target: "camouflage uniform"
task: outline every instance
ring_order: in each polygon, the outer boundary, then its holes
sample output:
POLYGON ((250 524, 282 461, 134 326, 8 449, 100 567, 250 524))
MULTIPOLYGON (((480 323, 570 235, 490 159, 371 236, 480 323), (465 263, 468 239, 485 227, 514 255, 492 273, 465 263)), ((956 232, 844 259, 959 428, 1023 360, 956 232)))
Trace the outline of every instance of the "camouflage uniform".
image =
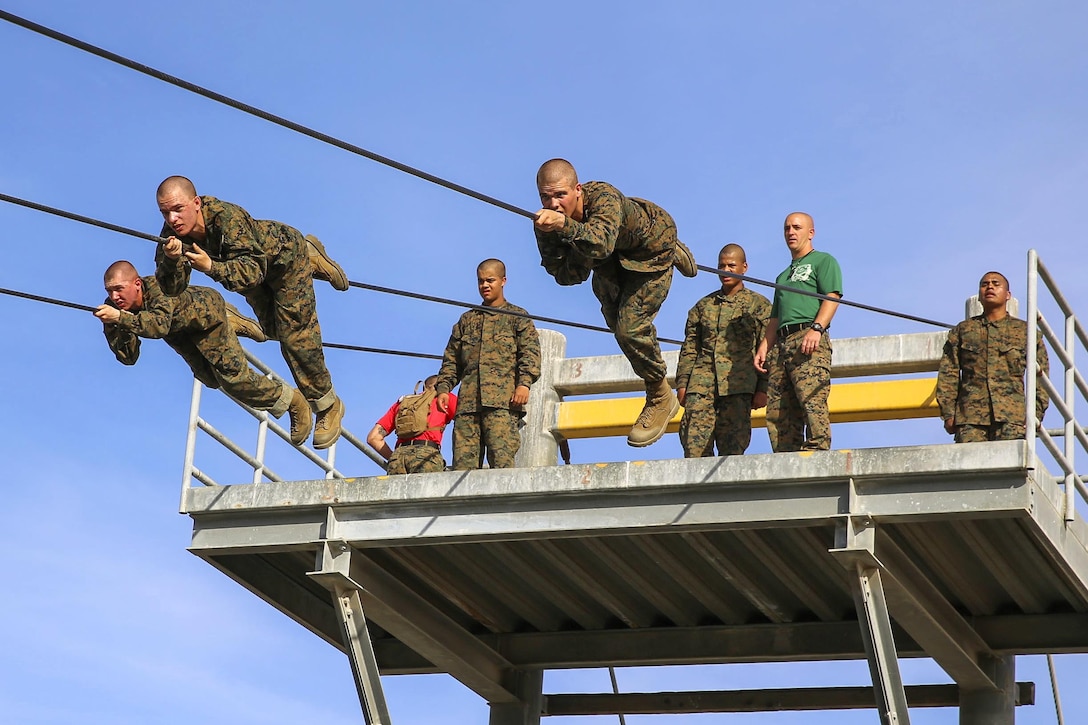
MULTIPOLYGON (((449 393, 460 381, 460 387, 453 436, 453 469, 466 470, 482 467, 485 448, 490 468, 511 468, 520 445, 518 422, 524 411, 512 407, 510 400, 518 386, 529 386, 540 376, 540 347, 536 329, 531 319, 482 310, 468 310, 455 324, 444 354, 436 387, 436 393, 449 393)), ((507 302, 499 308, 525 314, 525 310, 507 302)))
POLYGON ((560 285, 575 285, 584 282, 593 273, 592 289, 599 301, 605 321, 637 375, 649 384, 664 380, 666 372, 653 321, 667 296, 671 284, 677 239, 676 224, 665 210, 646 200, 625 197, 609 183, 591 181, 583 184, 583 223, 567 218, 563 229, 556 232, 535 231, 543 267, 560 285))
MULTIPOLYGON (((768 370, 768 402, 766 414, 766 424, 773 451, 829 450, 831 442, 831 429, 827 403, 830 386, 832 347, 828 333, 822 334, 815 350, 808 356, 801 349, 802 343, 822 304, 819 299, 776 287, 770 318, 778 325, 776 344, 768 349, 765 365, 768 370), (787 328, 801 327, 786 335, 787 328)), ((842 293, 842 272, 833 255, 813 249, 800 258, 792 259, 789 266, 776 277, 776 284, 825 295, 842 293)))
POLYGON ((716 443, 718 455, 736 455, 745 452, 751 440, 751 403, 754 392, 767 392, 767 377, 754 368, 755 351, 763 337, 772 304, 763 296, 743 288, 731 295, 719 290, 700 299, 688 314, 683 345, 680 352, 676 375, 676 388, 686 388, 685 410, 681 423, 680 436, 686 457, 713 456, 716 443))
MULTIPOLYGON (((210 388, 221 389, 231 397, 257 410, 268 410, 277 418, 287 410, 293 393, 292 388, 258 374, 250 368, 241 346, 226 319, 224 300, 218 292, 207 287, 191 286, 175 297, 164 295, 154 276, 142 277, 144 298, 142 309, 136 312, 121 311, 118 323, 104 325, 104 332, 109 346, 119 361, 127 365, 134 365, 140 353, 140 337, 154 339, 161 338, 183 357, 197 379, 210 388)), ((105 303, 117 307, 110 299, 105 303)))
MULTIPOLYGON (((981 315, 960 323, 949 332, 940 365, 936 394, 943 421, 951 417, 957 427, 956 442, 968 442, 1025 438, 1025 380, 1027 322, 1010 316, 991 322, 981 315)), ((1041 335, 1037 333, 1037 366, 1039 378, 1049 375, 1049 360, 1041 335)), ((1036 418, 1041 420, 1048 406, 1049 397, 1042 383, 1037 383, 1036 418)))
MULTIPOLYGON (((306 241, 298 230, 276 221, 254 220, 242 207, 202 195, 202 210, 207 238, 202 242, 183 237, 183 243, 197 243, 213 260, 208 275, 229 290, 241 293, 248 301, 268 337, 280 340, 281 350, 298 388, 316 412, 322 412, 337 400, 324 357, 306 241)), ((187 287, 191 270, 184 257, 174 260, 166 258, 160 245, 156 253, 156 276, 167 295, 177 295, 187 287)), ((168 224, 163 226, 161 237, 176 236, 168 224)))
POLYGON ((386 472, 391 475, 400 474, 439 472, 445 470, 445 462, 441 454, 440 449, 428 446, 420 446, 404 445, 396 448, 389 460, 386 472))
POLYGON ((801 351, 801 344, 807 330, 801 330, 787 336, 780 334, 776 345, 769 349, 766 364, 768 371, 768 401, 766 421, 773 452, 830 449, 831 433, 827 402, 830 385, 832 348, 828 334, 822 334, 816 349, 809 356, 801 351))

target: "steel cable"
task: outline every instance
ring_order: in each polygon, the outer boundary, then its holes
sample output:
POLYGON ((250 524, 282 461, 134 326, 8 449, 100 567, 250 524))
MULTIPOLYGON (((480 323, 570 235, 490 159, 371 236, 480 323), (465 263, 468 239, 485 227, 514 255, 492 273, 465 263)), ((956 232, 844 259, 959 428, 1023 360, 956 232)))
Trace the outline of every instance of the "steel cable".
MULTIPOLYGON (((437 360, 444 359, 441 355, 405 351, 335 343, 324 342, 323 347, 329 348, 408 357, 437 360)), ((98 308, 90 306, 46 296, 38 295, 0 287, 0 294, 93 313, 98 308)))
POLYGON ((412 352, 345 344, 323 342, 323 347, 334 349, 338 349, 388 355, 409 357, 425 359, 437 360, 441 361, 444 356, 435 354, 412 352))
MULTIPOLYGON (((465 302, 419 293, 352 281, 348 281, 350 286, 377 292, 472 309, 502 313, 511 316, 527 318, 531 320, 581 329, 612 334, 611 330, 605 327, 586 323, 575 322, 531 314, 525 314, 510 310, 490 308, 479 304, 465 302)), ((659 342, 681 345, 683 341, 659 337, 659 342)))
POLYGON ((320 141, 462 194, 531 219, 535 219, 535 213, 389 158, 255 107, 238 100, 176 77, 154 68, 85 42, 6 11, 0 10, 0 19, 162 81, 320 141))
MULTIPOLYGON (((482 305, 430 295, 349 280, 349 285, 361 289, 471 309, 484 310, 546 323, 611 334, 607 327, 530 314, 525 314, 511 310, 490 308, 482 305)), ((2 193, 0 193, 0 200, 42 212, 146 240, 162 244, 167 239, 129 228, 2 193)), ((667 338, 659 338, 660 342, 680 345, 683 341, 667 338)))
POLYGON ((950 329, 955 326, 950 324, 861 303, 808 291, 735 273, 719 270, 712 267, 701 265, 695 265, 699 270, 721 276, 725 276, 780 290, 787 291, 824 300, 835 302, 839 304, 858 308, 908 320, 950 329))
POLYGON ((54 298, 27 293, 4 288, 0 288, 0 294, 12 296, 21 298, 89 312, 95 312, 97 308, 54 298))
POLYGON ((24 199, 0 193, 0 200, 71 220, 158 243, 162 243, 167 240, 161 237, 111 223, 48 206, 24 199))
MULTIPOLYGON (((176 77, 154 68, 0 9, 0 19, 149 76, 315 139, 492 205, 530 219, 536 219, 535 213, 491 196, 402 163, 230 97, 176 77)), ((844 305, 945 328, 952 328, 949 324, 838 298, 839 303, 844 305)), ((721 273, 715 268, 697 265, 700 271, 737 277, 754 283, 823 299, 833 299, 818 294, 781 286, 774 283, 730 273, 721 273)), ((611 332, 607 328, 535 317, 530 315, 531 319, 597 331, 611 332)), ((391 292, 387 289, 352 282, 352 286, 386 292, 391 292)), ((480 306, 439 299, 430 300, 461 306, 478 307, 480 306)), ((682 341, 659 338, 663 342, 682 345, 682 341)), ((142 233, 135 233, 143 238, 152 238, 142 233)))

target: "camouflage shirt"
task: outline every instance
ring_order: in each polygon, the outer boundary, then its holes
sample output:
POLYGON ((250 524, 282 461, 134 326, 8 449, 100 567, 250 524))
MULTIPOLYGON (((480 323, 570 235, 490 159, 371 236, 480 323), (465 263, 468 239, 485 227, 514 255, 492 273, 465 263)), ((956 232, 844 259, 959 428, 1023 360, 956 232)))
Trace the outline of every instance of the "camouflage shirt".
MULTIPOLYGON (((511 408, 510 400, 517 386, 530 386, 540 375, 540 349, 538 335, 531 319, 475 309, 465 312, 454 326, 444 354, 436 387, 437 393, 450 392, 460 382, 458 413, 476 412, 484 408, 511 408)), ((501 308, 524 314, 526 310, 506 302, 501 308)))
POLYGON ((757 371, 754 365, 755 351, 763 336, 772 305, 766 297, 747 289, 741 289, 731 296, 720 289, 700 299, 688 313, 684 342, 679 355, 675 382, 676 388, 686 388, 688 393, 721 396, 767 391, 767 375, 757 371))
MULTIPOLYGON (((104 325, 103 330, 109 346, 119 361, 127 365, 132 365, 138 360, 140 351, 140 338, 161 339, 187 330, 182 330, 183 323, 174 316, 175 307, 182 305, 191 306, 203 304, 207 295, 218 295, 217 291, 202 287, 193 286, 176 297, 167 296, 162 291, 154 276, 141 277, 143 284, 143 305, 139 311, 131 312, 122 310, 117 323, 104 325)), ((112 300, 108 299, 104 302, 116 308, 112 300)))
MULTIPOLYGON (((987 425, 1006 422, 1017 423, 1024 421, 1026 408, 1025 399, 1026 342, 1027 322, 1010 316, 994 322, 987 321, 981 314, 960 323, 949 332, 940 364, 936 394, 942 418, 954 417, 954 424, 987 425)), ((1037 364, 1039 377, 1049 375, 1048 357, 1042 338, 1037 335, 1037 364)), ((1039 383, 1036 398, 1036 416, 1041 419, 1048 405, 1049 395, 1039 383)))
POLYGON ((658 272, 668 269, 673 265, 676 242, 676 227, 668 213, 650 201, 626 197, 613 186, 604 182, 591 181, 583 184, 583 222, 568 217, 562 230, 554 232, 535 231, 543 267, 561 285, 576 285, 588 279, 591 270, 615 254, 622 268, 638 272, 658 272))
MULTIPOLYGON (((281 253, 284 242, 295 236, 283 233, 283 228, 291 228, 278 221, 255 220, 240 206, 219 200, 211 196, 201 196, 206 238, 203 242, 187 237, 181 238, 182 243, 199 245, 212 259, 212 266, 207 275, 231 291, 242 292, 261 284, 267 275, 270 262, 281 253)), ((174 260, 166 258, 160 245, 156 253, 156 276, 167 294, 176 294, 185 288, 188 283, 191 270, 184 257, 174 260)), ((160 234, 163 238, 176 236, 171 227, 165 223, 160 234)))

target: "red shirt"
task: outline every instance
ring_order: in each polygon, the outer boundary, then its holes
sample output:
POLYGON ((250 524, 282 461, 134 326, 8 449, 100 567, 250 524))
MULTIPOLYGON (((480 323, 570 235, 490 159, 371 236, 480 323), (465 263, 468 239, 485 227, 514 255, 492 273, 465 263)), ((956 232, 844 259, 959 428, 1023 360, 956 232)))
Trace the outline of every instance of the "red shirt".
MULTIPOLYGON (((448 409, 445 414, 437 409, 437 396, 431 403, 428 421, 428 428, 440 428, 437 430, 429 430, 410 440, 426 440, 441 444, 443 432, 443 427, 452 422, 456 413, 457 401, 457 395, 450 393, 449 398, 448 409)), ((400 403, 399 399, 376 424, 389 433, 394 432, 395 419, 400 403)), ((399 444, 402 439, 398 439, 399 444)))

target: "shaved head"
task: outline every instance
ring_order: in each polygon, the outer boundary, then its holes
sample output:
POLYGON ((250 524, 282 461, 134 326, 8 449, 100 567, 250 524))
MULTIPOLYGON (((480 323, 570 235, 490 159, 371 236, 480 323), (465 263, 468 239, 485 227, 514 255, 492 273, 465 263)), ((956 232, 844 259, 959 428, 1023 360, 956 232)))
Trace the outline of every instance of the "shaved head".
POLYGON ((727 295, 735 294, 744 288, 743 280, 731 275, 747 275, 748 268, 745 251, 740 245, 731 243, 722 247, 718 256, 717 267, 720 271, 728 274, 718 275, 723 289, 727 295))
POLYGON ((205 239, 206 227, 202 210, 203 201, 197 194, 195 187, 188 178, 181 176, 170 176, 161 182, 157 188, 156 201, 164 220, 176 236, 183 238, 188 237, 202 244, 205 239))
POLYGON ((566 183, 573 186, 578 184, 577 174, 573 166, 569 161, 559 158, 554 158, 543 163, 537 173, 536 179, 538 187, 545 185, 560 183, 566 183))
POLYGON ((732 256, 738 259, 741 263, 746 263, 746 253, 742 246, 734 243, 730 243, 722 247, 719 253, 719 257, 726 256, 732 256))
POLYGON ((1002 273, 991 271, 983 275, 979 283, 979 289, 978 300, 987 319, 994 321, 1007 317, 1007 304, 1011 297, 1008 280, 1002 273))
POLYGON ((498 277, 506 277, 506 268, 504 262, 496 258, 490 258, 483 261, 478 265, 477 270, 478 274, 485 270, 491 270, 496 272, 498 277))
POLYGON ((813 250, 812 241, 815 231, 813 217, 805 212, 792 212, 786 218, 784 225, 784 238, 793 258, 798 260, 813 250))
POLYGON ((119 309, 131 312, 139 311, 144 305, 144 291, 143 282, 134 266, 129 261, 119 260, 110 265, 104 273, 104 286, 112 304, 119 309))
POLYGON ((135 267, 128 260, 118 260, 110 265, 106 270, 103 278, 106 285, 113 281, 131 281, 139 276, 135 267))
POLYGON ((1006 289, 1009 289, 1009 282, 1007 278, 1002 273, 995 271, 989 271, 983 275, 983 276, 980 280, 980 286, 985 279, 991 275, 995 275, 1000 278, 1003 282, 1006 289))
POLYGON ((807 221, 809 227, 814 227, 814 222, 813 218, 810 214, 803 212, 796 211, 787 215, 787 219, 791 218, 789 217, 799 216, 803 218, 807 221))
POLYGON ((505 300, 503 291, 506 281, 506 266, 500 259, 490 258, 481 262, 477 268, 477 286, 484 306, 490 307, 505 305, 505 300))
MULTIPOLYGON (((560 213, 579 222, 583 221, 584 201, 582 186, 578 181, 577 173, 572 165, 564 159, 555 158, 544 163, 537 172, 536 182, 543 210, 560 213)), ((554 216, 548 224, 556 224, 554 216)), ((554 228, 541 227, 554 232, 554 228)))
POLYGON ((156 197, 161 198, 175 191, 184 197, 189 198, 197 196, 195 186, 192 181, 183 176, 174 175, 167 178, 160 183, 156 192, 156 197))

